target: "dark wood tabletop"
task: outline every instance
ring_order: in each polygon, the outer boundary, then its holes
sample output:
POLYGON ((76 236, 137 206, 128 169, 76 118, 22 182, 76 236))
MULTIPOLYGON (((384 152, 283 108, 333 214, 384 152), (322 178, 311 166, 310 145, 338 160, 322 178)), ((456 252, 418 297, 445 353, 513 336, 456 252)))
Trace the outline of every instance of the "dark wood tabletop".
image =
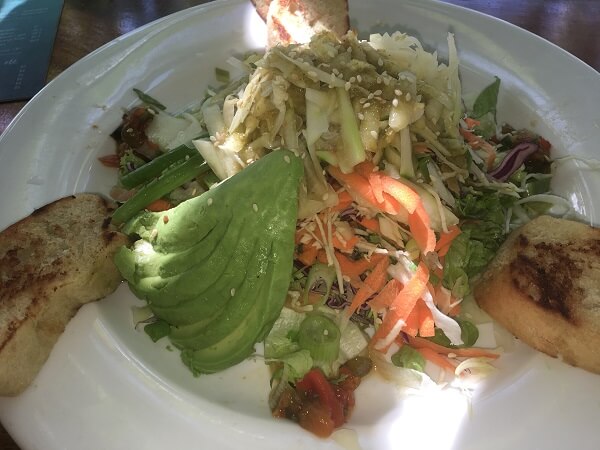
MULTIPOLYGON (((65 0, 46 81, 51 80, 77 61, 94 50, 117 37, 154 20, 180 10, 207 2, 205 0, 65 0)), ((470 8, 500 18, 532 32, 560 46, 600 72, 600 0, 447 0, 446 2, 470 8)), ((0 103, 0 132, 4 131, 8 125, 25 104, 25 102, 0 103)), ((14 450, 19 448, 0 424, 0 450, 14 450)))

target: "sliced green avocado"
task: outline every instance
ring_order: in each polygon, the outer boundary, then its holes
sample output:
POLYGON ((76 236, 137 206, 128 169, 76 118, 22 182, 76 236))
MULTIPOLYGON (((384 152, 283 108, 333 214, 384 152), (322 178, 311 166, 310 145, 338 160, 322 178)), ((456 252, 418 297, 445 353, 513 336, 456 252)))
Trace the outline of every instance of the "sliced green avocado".
POLYGON ((240 292, 240 287, 247 276, 247 261, 252 261, 254 249, 250 247, 252 241, 244 241, 237 246, 236 257, 232 259, 220 276, 216 277, 216 281, 190 300, 171 306, 159 306, 155 303, 151 303, 150 307, 155 315, 175 326, 205 323, 207 318, 212 319, 232 302, 216 302, 213 298, 228 298, 232 292, 240 292))
POLYGON ((293 261, 294 239, 298 202, 298 191, 303 170, 302 161, 288 150, 278 150, 270 153, 209 191, 166 212, 141 214, 124 226, 127 232, 143 239, 135 246, 144 249, 143 255, 132 255, 133 250, 120 251, 114 261, 134 293, 148 301, 156 317, 172 324, 173 341, 182 351, 182 359, 195 373, 212 373, 238 363, 251 353, 256 342, 264 337, 281 311, 287 292, 293 261), (249 251, 259 246, 264 250, 257 252, 249 251), (255 279, 247 275, 255 270, 255 279))
MULTIPOLYGON (((265 322, 264 312, 269 308, 269 302, 255 301, 254 307, 247 321, 242 321, 233 331, 220 341, 208 347, 197 350, 186 348, 181 353, 182 361, 191 369, 194 374, 205 373, 214 373, 232 366, 242 361, 253 353, 255 344, 258 339, 265 322)), ((256 294, 258 298, 264 298, 269 296, 273 286, 272 282, 275 274, 274 265, 271 260, 266 272, 265 278, 256 294)), ((280 309, 283 305, 282 301, 280 309)))
POLYGON ((167 278, 171 276, 179 274, 190 269, 196 265, 205 262, 217 246, 218 242, 225 237, 231 217, 230 215, 218 223, 214 217, 213 226, 206 235, 202 236, 199 241, 178 253, 162 253, 161 258, 154 258, 148 263, 143 246, 132 250, 126 249, 130 253, 126 256, 133 259, 135 263, 135 275, 138 280, 151 277, 160 277, 167 278), (226 226, 222 225, 226 222, 226 226))
MULTIPOLYGON (((207 256, 205 260, 187 270, 182 270, 179 274, 164 278, 159 276, 140 278, 136 285, 137 289, 151 305, 164 306, 173 306, 197 298, 199 294, 204 292, 212 286, 232 262, 239 257, 238 247, 240 246, 241 238, 244 232, 243 219, 240 224, 232 220, 229 224, 227 231, 215 246, 213 242, 207 241, 206 246, 213 248, 212 252, 207 256)), ((170 263, 174 264, 176 256, 170 253, 170 263)), ((177 257, 178 261, 185 262, 185 258, 177 257)))
MULTIPOLYGON (((217 318, 208 324, 193 324, 181 327, 173 327, 170 335, 173 343, 180 348, 201 349, 217 343, 233 332, 241 322, 245 321, 247 325, 253 320, 252 311, 256 303, 254 299, 264 280, 268 265, 268 259, 271 252, 271 247, 270 243, 265 244, 259 241, 249 261, 249 265, 244 281, 238 289, 232 291, 231 299, 227 302, 227 306, 217 318)), ((257 321, 263 318, 256 318, 257 321)))

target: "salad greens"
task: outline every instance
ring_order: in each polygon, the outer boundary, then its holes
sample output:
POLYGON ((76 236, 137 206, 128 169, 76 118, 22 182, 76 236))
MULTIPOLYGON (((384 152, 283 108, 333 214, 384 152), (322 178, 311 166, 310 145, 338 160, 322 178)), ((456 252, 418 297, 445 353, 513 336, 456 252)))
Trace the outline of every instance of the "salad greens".
POLYGON ((236 364, 254 352, 254 344, 264 340, 264 358, 273 370, 270 404, 274 415, 299 421, 318 397, 338 427, 346 418, 338 397, 347 408, 354 391, 375 360, 380 370, 427 370, 427 362, 440 363, 444 370, 464 367, 465 358, 490 359, 498 355, 476 347, 480 330, 461 315, 461 303, 469 296, 472 280, 487 266, 510 231, 544 211, 558 199, 549 192, 551 175, 550 143, 533 132, 498 124, 497 117, 501 81, 498 77, 477 96, 471 111, 464 111, 454 36, 448 35, 448 60, 440 62, 437 53, 428 53, 417 39, 402 33, 372 35, 364 41, 351 32, 340 38, 326 32, 316 34, 308 44, 275 47, 263 54, 251 54, 235 65, 248 71, 237 78, 217 72, 226 85, 209 93, 200 103, 180 114, 171 114, 154 98, 137 91, 143 105, 126 116, 120 132, 121 173, 114 197, 122 202, 112 219, 137 240, 132 249, 122 249, 115 261, 135 294, 147 301, 157 320, 145 328, 153 341, 168 335, 193 373, 211 373, 236 364))

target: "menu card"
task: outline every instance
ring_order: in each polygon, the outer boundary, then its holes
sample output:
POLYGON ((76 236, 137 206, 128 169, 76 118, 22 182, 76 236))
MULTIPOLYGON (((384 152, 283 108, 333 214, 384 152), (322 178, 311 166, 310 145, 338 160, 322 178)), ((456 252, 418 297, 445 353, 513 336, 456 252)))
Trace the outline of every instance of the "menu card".
POLYGON ((49 63, 63 5, 63 0, 0 0, 0 101, 27 100, 37 93, 45 84, 49 63))

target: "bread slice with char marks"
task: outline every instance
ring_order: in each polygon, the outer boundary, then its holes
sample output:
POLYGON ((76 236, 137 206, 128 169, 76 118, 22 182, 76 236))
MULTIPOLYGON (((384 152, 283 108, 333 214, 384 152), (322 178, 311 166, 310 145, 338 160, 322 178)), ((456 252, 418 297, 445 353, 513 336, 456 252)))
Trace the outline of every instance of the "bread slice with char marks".
POLYGON ((475 298, 480 307, 518 338, 538 350, 554 357, 560 357, 567 363, 600 374, 600 229, 578 222, 546 216, 541 216, 512 232, 484 273, 474 286, 475 298))
POLYGON ((268 1, 258 1, 254 4, 262 18, 267 6, 265 22, 267 26, 267 47, 272 47, 278 45, 301 44, 308 43, 314 35, 320 32, 327 31, 339 37, 344 36, 350 28, 348 2, 347 0, 272 0, 268 1))
POLYGON ((113 262, 113 256, 118 247, 128 243, 124 235, 108 228, 112 207, 103 197, 93 194, 79 194, 75 196, 66 197, 44 206, 0 233, 0 395, 16 395, 23 391, 34 379, 48 357, 53 346, 81 305, 104 297, 115 290, 122 278, 113 262))

